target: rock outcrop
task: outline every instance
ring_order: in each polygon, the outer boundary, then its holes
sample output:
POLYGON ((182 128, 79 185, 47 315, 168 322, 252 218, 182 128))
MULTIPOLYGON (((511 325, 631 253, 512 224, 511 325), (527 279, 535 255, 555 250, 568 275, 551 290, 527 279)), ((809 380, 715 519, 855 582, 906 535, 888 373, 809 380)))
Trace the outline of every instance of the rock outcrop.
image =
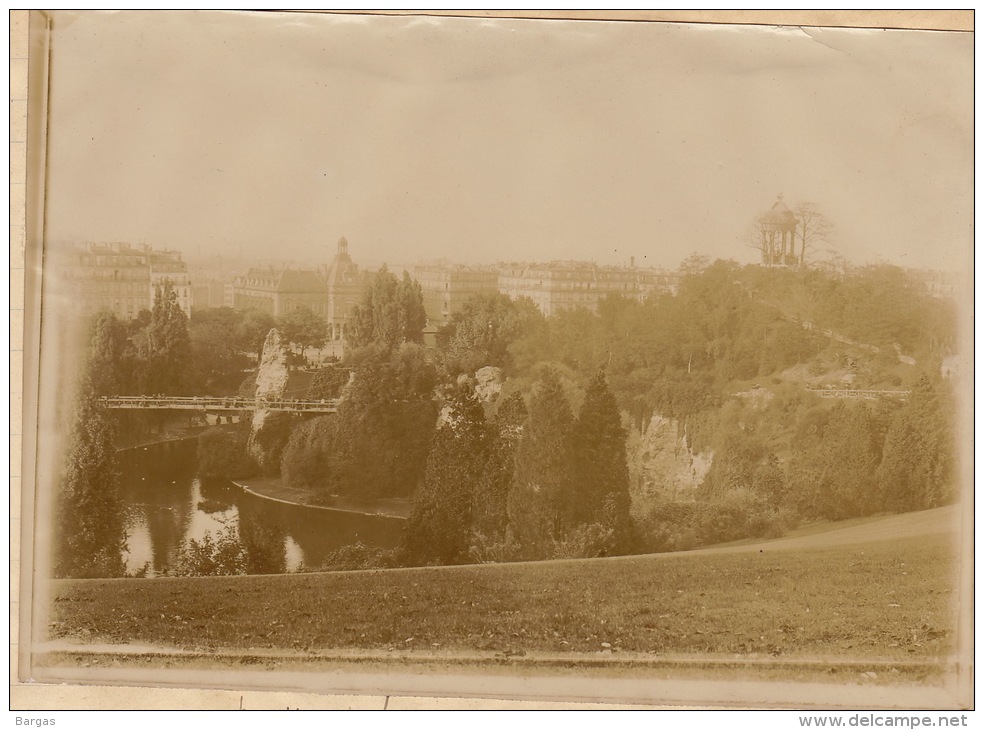
POLYGON ((668 500, 675 501, 692 499, 695 489, 700 485, 710 468, 713 454, 692 452, 678 421, 655 414, 642 434, 633 439, 630 445, 630 461, 634 467, 632 496, 633 510, 643 514, 657 502, 668 500))
POLYGON ((475 392, 481 402, 487 404, 495 400, 501 392, 502 388, 502 372, 501 368, 493 366, 486 366, 475 371, 475 392))
MULTIPOLYGON (((261 359, 257 372, 256 395, 257 400, 284 398, 289 375, 287 360, 287 349, 281 338, 279 331, 275 328, 270 330, 264 342, 261 359)), ((268 433, 282 414, 275 414, 267 409, 258 408, 253 415, 251 432, 247 445, 247 452, 265 472, 275 469, 280 450, 272 443, 268 433)))

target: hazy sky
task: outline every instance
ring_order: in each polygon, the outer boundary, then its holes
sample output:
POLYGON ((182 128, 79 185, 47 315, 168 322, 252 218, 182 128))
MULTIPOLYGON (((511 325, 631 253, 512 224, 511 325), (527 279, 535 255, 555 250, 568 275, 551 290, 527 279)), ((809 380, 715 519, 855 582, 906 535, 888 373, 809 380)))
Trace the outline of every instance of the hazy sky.
POLYGON ((343 234, 357 262, 404 262, 441 257, 464 261, 587 259, 602 263, 647 262, 674 267, 693 251, 750 262, 757 255, 739 240, 752 219, 783 193, 787 202, 814 201, 836 226, 836 250, 852 261, 885 260, 909 266, 955 269, 969 267, 973 236, 973 37, 963 33, 592 22, 488 20, 210 12, 80 13, 56 13, 53 34, 47 235, 49 242, 126 240, 195 253, 328 261, 343 234))

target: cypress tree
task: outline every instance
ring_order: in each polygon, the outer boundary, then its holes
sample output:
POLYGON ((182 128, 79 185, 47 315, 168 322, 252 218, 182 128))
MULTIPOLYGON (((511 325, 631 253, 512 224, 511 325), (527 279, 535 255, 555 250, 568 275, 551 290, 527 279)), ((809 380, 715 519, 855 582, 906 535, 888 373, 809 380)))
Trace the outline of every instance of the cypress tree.
POLYGON ((415 563, 457 564, 467 561, 473 520, 473 503, 478 486, 482 481, 488 461, 489 435, 482 407, 469 385, 461 384, 453 392, 448 401, 449 411, 446 422, 439 428, 433 440, 422 481, 415 495, 412 514, 408 523, 405 544, 410 560, 415 563))
POLYGON ((955 495, 954 471, 956 458, 952 424, 949 415, 952 410, 941 392, 941 384, 924 374, 915 384, 908 401, 898 411, 886 435, 882 461, 878 471, 878 480, 884 507, 894 511, 918 510, 947 504, 955 495))
POLYGON ((186 380, 186 372, 190 365, 190 339, 188 329, 188 319, 178 302, 177 297, 170 279, 165 279, 162 285, 156 289, 154 303, 149 323, 142 334, 140 352, 143 361, 144 391, 150 393, 178 394, 186 380))
POLYGON ((795 460, 791 473, 795 487, 795 497, 802 514, 809 518, 819 517, 836 520, 865 515, 877 508, 876 473, 880 452, 873 426, 870 412, 865 405, 849 406, 840 401, 832 409, 822 433, 811 439, 809 445, 795 460))
POLYGON ((573 515, 575 524, 598 524, 612 530, 616 549, 626 550, 630 532, 630 515, 629 475, 626 452, 626 432, 621 423, 621 415, 615 399, 609 388, 603 371, 599 371, 591 380, 586 390, 585 397, 574 431, 574 443, 577 467, 576 471, 574 508, 573 515))
POLYGON ((514 478, 507 505, 510 527, 529 557, 545 557, 550 554, 553 542, 562 540, 567 528, 572 525, 575 476, 573 438, 574 418, 557 374, 551 369, 545 369, 539 377, 529 404, 529 413, 516 449, 514 478))
POLYGON ((77 399, 70 448, 56 506, 57 542, 55 548, 55 577, 117 577, 125 573, 122 552, 126 543, 124 511, 120 489, 120 478, 113 439, 113 427, 107 416, 97 404, 90 377, 87 372, 77 399))
POLYGON ((95 396, 118 395, 126 392, 128 388, 128 380, 125 367, 128 363, 128 341, 126 327, 110 311, 104 311, 97 314, 93 323, 89 354, 88 367, 91 387, 95 396))
POLYGON ((525 403, 521 394, 515 393, 503 401, 498 408, 491 424, 488 462, 480 487, 476 492, 473 507, 473 529, 496 542, 504 537, 508 523, 507 500, 513 477, 515 453, 523 430, 523 425, 528 415, 525 403))
POLYGON ((426 317, 420 284, 405 273, 401 281, 384 267, 369 281, 360 303, 353 308, 351 324, 348 333, 349 344, 356 349, 374 344, 392 348, 406 342, 419 344, 423 342, 423 329, 426 324, 426 317))

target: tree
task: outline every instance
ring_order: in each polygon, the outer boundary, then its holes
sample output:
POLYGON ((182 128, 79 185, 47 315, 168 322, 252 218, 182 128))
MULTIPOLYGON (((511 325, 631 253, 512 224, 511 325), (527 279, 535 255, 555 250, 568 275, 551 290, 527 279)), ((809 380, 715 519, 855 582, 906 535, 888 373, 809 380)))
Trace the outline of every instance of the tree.
POLYGON ((805 268, 809 251, 815 250, 821 243, 829 241, 833 229, 829 220, 813 202, 799 202, 791 211, 780 199, 772 209, 756 217, 741 237, 747 245, 761 252, 763 262, 770 266, 798 264, 799 268, 805 268), (799 256, 795 254, 799 242, 799 256))
POLYGON ((558 375, 552 368, 545 368, 540 374, 529 404, 529 413, 516 449, 514 479, 508 498, 508 511, 510 527, 529 557, 545 557, 551 554, 553 543, 562 540, 568 527, 573 525, 573 502, 575 493, 574 452, 572 436, 574 419, 558 375))
POLYGON ((394 348, 405 342, 422 343, 426 317, 420 285, 406 273, 400 280, 384 267, 377 274, 371 277, 360 304, 353 308, 351 325, 348 332, 348 342, 352 347, 357 348, 378 344, 388 348, 394 348))
POLYGON ((199 435, 197 442, 197 467, 199 475, 206 478, 214 478, 233 479, 252 476, 256 473, 257 467, 247 453, 248 432, 245 421, 232 430, 218 426, 207 429, 199 435))
POLYGON ((251 354, 258 361, 266 338, 270 330, 274 328, 276 324, 274 318, 269 313, 250 308, 242 311, 242 318, 235 331, 235 335, 238 346, 241 351, 251 354))
POLYGON ((244 572, 251 574, 281 574, 287 572, 286 531, 280 518, 275 517, 261 505, 245 499, 238 507, 239 521, 238 528, 244 561, 244 572))
POLYGON ((559 361, 580 372, 590 372, 605 364, 609 357, 605 333, 600 316, 585 308, 578 308, 560 311, 549 318, 550 336, 553 346, 553 355, 559 361))
POLYGON ((330 366, 319 370, 313 375, 306 394, 309 399, 333 399, 339 397, 345 385, 349 382, 352 371, 348 368, 340 366, 330 366))
POLYGON ((95 396, 119 395, 127 392, 130 386, 130 374, 132 370, 132 355, 130 351, 126 326, 117 319, 114 314, 108 311, 104 311, 97 314, 93 323, 88 359, 89 377, 90 385, 95 396))
POLYGON ((128 335, 131 339, 144 331, 150 324, 152 316, 150 309, 142 308, 137 315, 126 324, 128 335))
POLYGON ((712 263, 708 256, 694 252, 682 261, 680 268, 680 272, 686 276, 696 276, 702 273, 712 263))
POLYGON ((282 471, 288 484, 319 487, 325 495, 356 495, 362 497, 410 496, 421 478, 436 420, 436 411, 433 396, 436 376, 420 345, 405 344, 392 351, 380 345, 363 348, 350 354, 349 364, 355 373, 335 416, 315 419, 311 424, 296 429, 283 453, 282 471))
POLYGON ((956 496, 955 473, 956 454, 952 420, 953 408, 942 381, 924 374, 914 384, 909 399, 897 412, 886 435, 882 462, 878 470, 878 479, 884 507, 893 511, 920 510, 947 504, 956 496))
POLYGON ((343 433, 338 430, 338 416, 327 415, 304 421, 293 430, 282 454, 281 473, 284 483, 292 487, 316 490, 326 496, 343 490, 337 485, 343 472, 342 462, 349 457, 343 433))
POLYGON ((426 313, 423 304, 422 290, 420 284, 405 271, 402 278, 397 287, 396 294, 396 304, 399 324, 397 332, 396 344, 406 342, 423 344, 423 331, 427 322, 426 313))
POLYGON ((522 395, 517 392, 504 399, 498 407, 490 424, 489 453, 486 469, 479 486, 474 495, 472 510, 473 518, 473 531, 493 542, 499 542, 505 537, 508 520, 508 494, 513 480, 515 453, 528 413, 522 395))
MULTIPOLYGON (((56 505, 56 524, 55 577, 118 577, 124 574, 123 552, 126 544, 125 519, 112 425, 105 413, 97 404, 94 384, 102 374, 97 372, 104 356, 97 350, 90 350, 76 402, 70 447, 56 505)), ((93 345, 103 344, 102 332, 97 331, 93 345)))
POLYGON ((589 382, 573 434, 576 467, 573 518, 575 524, 582 525, 598 524, 612 531, 616 549, 627 550, 631 527, 630 515, 629 476, 626 453, 626 433, 621 424, 621 414, 607 383, 603 369, 589 382))
POLYGON ((188 319, 180 306, 171 281, 166 278, 162 285, 157 287, 151 317, 139 344, 139 356, 141 360, 144 392, 152 393, 177 394, 183 389, 190 363, 190 342, 188 330, 188 319))
POLYGON ((513 346, 526 336, 535 336, 542 340, 546 329, 546 323, 542 314, 528 298, 514 301, 502 293, 477 294, 467 300, 460 311, 453 314, 451 320, 438 334, 438 342, 442 352, 445 369, 452 373, 471 373, 484 366, 509 367, 514 364, 513 346))
POLYGON ((771 267, 781 260, 780 247, 780 232, 771 213, 766 213, 756 217, 741 237, 746 245, 760 252, 762 263, 771 267))
POLYGON ((829 220, 813 202, 801 202, 794 208, 794 213, 799 222, 800 248, 799 267, 806 268, 807 252, 816 249, 821 243, 829 241, 833 229, 829 220))
POLYGON ((243 320, 243 313, 227 307, 194 310, 188 324, 188 331, 191 351, 195 365, 196 389, 201 388, 206 392, 213 392, 217 388, 226 388, 237 383, 247 362, 237 331, 243 320))
POLYGON ((764 458, 756 468, 752 476, 752 486, 757 496, 772 505, 781 505, 784 501, 786 489, 785 477, 776 455, 770 452, 766 454, 764 458))
POLYGON ((869 514, 878 508, 876 471, 881 453, 870 410, 864 404, 851 407, 840 401, 834 406, 822 431, 801 441, 790 465, 788 483, 801 514, 810 519, 823 518, 837 520, 869 514))
POLYGON ((725 430, 724 432, 715 451, 712 464, 702 484, 702 491, 709 499, 719 499, 728 492, 738 489, 752 490, 755 471, 763 456, 763 449, 758 437, 741 429, 725 430))
POLYGON ((327 323, 325 319, 319 316, 309 308, 304 306, 300 306, 291 310, 277 320, 276 325, 280 330, 284 338, 289 344, 297 347, 300 355, 308 348, 320 348, 325 344, 327 337, 327 323))
POLYGON ((406 548, 410 560, 417 563, 457 564, 467 561, 473 523, 473 507, 476 489, 483 481, 489 454, 489 433, 481 404, 468 383, 461 383, 454 388, 448 400, 446 421, 435 433, 423 478, 414 496, 413 510, 406 529, 406 548))
POLYGON ((349 489, 360 491, 370 496, 410 496, 417 485, 422 474, 437 415, 433 395, 436 379, 435 367, 427 360, 423 346, 406 343, 391 351, 379 345, 353 354, 354 377, 339 407, 339 425, 350 445, 350 468, 349 489))

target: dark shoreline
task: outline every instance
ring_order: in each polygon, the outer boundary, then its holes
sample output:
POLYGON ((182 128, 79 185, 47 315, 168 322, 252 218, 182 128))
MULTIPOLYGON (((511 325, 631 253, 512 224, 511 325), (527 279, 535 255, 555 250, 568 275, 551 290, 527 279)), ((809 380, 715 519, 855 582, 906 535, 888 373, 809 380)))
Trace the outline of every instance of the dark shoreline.
MULTIPOLYGON (((401 514, 398 512, 409 511, 409 502, 405 505, 396 504, 387 509, 360 508, 353 506, 333 506, 314 504, 310 502, 284 498, 279 478, 260 477, 261 484, 257 484, 256 478, 225 479, 244 492, 268 500, 293 507, 297 507, 397 520, 408 520, 408 514, 401 514)), ((160 445, 196 440, 202 431, 213 426, 189 427, 192 432, 116 448, 117 452, 134 451, 160 445)))

